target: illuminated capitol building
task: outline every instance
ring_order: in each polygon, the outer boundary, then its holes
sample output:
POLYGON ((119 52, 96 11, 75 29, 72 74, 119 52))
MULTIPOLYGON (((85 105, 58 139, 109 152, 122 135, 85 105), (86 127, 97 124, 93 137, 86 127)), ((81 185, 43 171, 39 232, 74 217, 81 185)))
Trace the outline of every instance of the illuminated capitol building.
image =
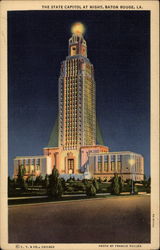
POLYGON ((109 180, 116 173, 124 179, 130 179, 134 177, 135 180, 142 180, 144 175, 144 160, 142 155, 127 151, 119 152, 109 152, 109 148, 103 145, 99 145, 96 131, 97 127, 96 118, 96 84, 94 78, 94 68, 87 56, 87 45, 83 36, 84 32, 84 26, 80 23, 75 23, 72 27, 72 36, 69 40, 68 51, 68 55, 65 60, 61 63, 60 75, 58 85, 59 106, 58 109, 58 143, 57 147, 49 146, 43 149, 43 155, 39 156, 32 156, 16 157, 14 160, 14 177, 17 176, 19 168, 21 167, 25 168, 25 177, 32 175, 38 176, 39 175, 45 176, 47 174, 51 174, 53 167, 57 168, 61 176, 66 179, 70 177, 70 176, 81 179, 95 177, 109 180))

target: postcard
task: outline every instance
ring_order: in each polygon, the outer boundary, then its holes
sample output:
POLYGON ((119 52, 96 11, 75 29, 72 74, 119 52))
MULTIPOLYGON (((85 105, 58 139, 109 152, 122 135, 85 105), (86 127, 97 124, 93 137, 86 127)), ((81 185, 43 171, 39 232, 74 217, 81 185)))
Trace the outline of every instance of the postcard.
POLYGON ((1 248, 5 250, 12 249, 153 249, 159 249, 159 87, 158 83, 159 75, 159 47, 158 39, 159 23, 159 1, 75 1, 70 1, 1 1, 1 144, 1 248))

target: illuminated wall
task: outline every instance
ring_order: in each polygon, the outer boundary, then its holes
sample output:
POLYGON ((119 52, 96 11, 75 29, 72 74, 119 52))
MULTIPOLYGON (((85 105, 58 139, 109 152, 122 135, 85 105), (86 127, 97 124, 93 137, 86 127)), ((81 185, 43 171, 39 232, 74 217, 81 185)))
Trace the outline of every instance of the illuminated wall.
POLYGON ((51 174, 52 170, 51 162, 51 158, 48 156, 42 156, 38 155, 40 156, 23 156, 19 157, 17 156, 14 160, 14 176, 16 179, 19 171, 19 169, 24 169, 24 178, 26 178, 30 176, 37 176, 42 175, 44 178, 46 174, 51 174))
POLYGON ((90 153, 89 158, 89 171, 91 174, 91 176, 104 178, 111 179, 114 175, 116 173, 120 176, 125 180, 128 179, 132 179, 136 181, 140 181, 144 179, 144 159, 142 155, 127 151, 123 151, 121 152, 94 153, 90 153))

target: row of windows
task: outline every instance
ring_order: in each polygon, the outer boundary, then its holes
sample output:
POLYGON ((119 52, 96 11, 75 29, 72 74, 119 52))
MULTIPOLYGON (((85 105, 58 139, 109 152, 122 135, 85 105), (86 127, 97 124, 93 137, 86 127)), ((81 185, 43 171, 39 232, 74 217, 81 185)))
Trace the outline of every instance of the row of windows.
POLYGON ((73 136, 69 135, 71 136, 65 134, 65 138, 71 141, 73 139, 74 140, 78 138, 81 140, 81 134, 75 135, 76 136, 71 135, 73 136))
MULTIPOLYGON (((77 92, 78 89, 77 86, 73 86, 69 85, 71 86, 66 86, 65 91, 64 89, 65 96, 68 92, 69 95, 69 91, 71 94, 73 92, 77 92)), ((81 89, 78 90, 81 91, 81 89)))
POLYGON ((79 66, 79 64, 77 60, 75 59, 73 59, 66 62, 66 67, 70 67, 77 66, 75 67, 79 66))
POLYGON ((64 79, 65 86, 72 85, 73 85, 73 87, 77 86, 77 84, 81 82, 81 80, 80 76, 76 76, 68 75, 70 76, 66 76, 64 79))
MULTIPOLYGON (((77 126, 74 126, 74 128, 72 127, 67 127, 66 125, 65 129, 65 133, 77 133, 77 126)), ((79 129, 79 132, 81 132, 81 129, 79 129)))
POLYGON ((65 136, 68 138, 77 138, 78 137, 76 132, 74 133, 70 133, 72 132, 68 133, 65 133, 65 136))
POLYGON ((26 165, 24 169, 25 169, 25 173, 31 173, 37 171, 41 170, 40 169, 40 166, 38 165, 34 166, 30 166, 26 165))
POLYGON ((73 75, 71 76, 76 75, 77 75, 78 71, 77 69, 70 69, 66 71, 67 75, 69 76, 73 75))
MULTIPOLYGON (((78 92, 73 89, 68 90, 70 91, 65 92, 65 98, 69 98, 75 96, 73 97, 77 97, 79 95, 80 96, 81 95, 81 91, 80 90, 78 95, 78 92)), ((62 97, 61 97, 62 99, 64 98, 62 97)))
POLYGON ((67 99, 67 96, 64 103, 65 105, 65 107, 69 105, 75 104, 74 105, 78 103, 81 104, 81 99, 79 99, 78 101, 77 96, 72 96, 68 97, 67 99))
MULTIPOLYGON (((102 162, 98 162, 98 171, 100 172, 105 171, 109 171, 109 167, 108 162, 104 162, 104 168, 103 170, 102 162)), ((115 171, 115 162, 111 162, 111 171, 115 171)))
MULTIPOLYGON (((70 113, 72 114, 74 110, 74 114, 77 110, 78 109, 78 105, 76 104, 73 104, 69 105, 65 105, 66 116, 69 112, 70 113)), ((81 112, 80 109, 79 111, 81 112)))
MULTIPOLYGON (((77 120, 77 114, 76 115, 72 113, 68 113, 67 115, 66 113, 65 119, 65 123, 69 122, 68 121, 68 119, 72 119, 73 121, 77 121, 78 120, 81 121, 81 117, 80 115, 77 120)), ((62 119, 61 118, 61 120, 62 120, 62 119)))
MULTIPOLYGON (((70 110, 67 111, 66 109, 65 116, 66 117, 70 117, 77 118, 77 112, 74 112, 70 110)), ((81 117, 81 116, 80 115, 80 117, 81 117)))
POLYGON ((77 86, 73 87, 69 86, 67 87, 66 87, 64 91, 64 96, 66 96, 64 97, 69 96, 73 94, 77 95, 80 91, 81 93, 81 91, 80 89, 78 93, 78 89, 77 86))
MULTIPOLYGON (((72 131, 77 131, 78 125, 77 127, 77 122, 76 124, 74 123, 67 123, 65 127, 65 132, 72 131), (72 124, 72 127, 69 125, 72 124)), ((81 128, 79 129, 81 132, 81 128)), ((78 126, 80 127, 82 126, 78 126)))
POLYGON ((27 165, 32 164, 32 165, 36 164, 40 164, 40 159, 39 158, 37 159, 28 159, 18 160, 18 165, 27 165))
POLYGON ((66 66, 67 67, 78 66, 78 60, 74 59, 67 61, 66 66))
MULTIPOLYGON (((77 97, 82 95, 81 94, 80 92, 79 96, 77 93, 71 92, 69 94, 68 92, 66 96, 65 94, 65 98, 68 100, 70 97, 71 101, 73 99, 77 100, 77 97)), ((61 98, 61 102, 63 99, 64 98, 61 98)))
POLYGON ((78 116, 78 120, 77 118, 77 112, 76 115, 72 112, 68 112, 67 114, 66 112, 65 119, 65 124, 68 120, 69 119, 70 119, 74 121, 80 120, 78 121, 81 121, 81 116, 82 115, 78 116))
POLYGON ((66 67, 70 67, 74 65, 74 66, 78 66, 79 63, 77 59, 71 59, 73 60, 68 60, 66 63, 66 67))
MULTIPOLYGON (((111 162, 115 162, 116 157, 114 156, 116 155, 110 155, 110 160, 111 162)), ((117 161, 122 161, 122 155, 117 155, 117 161)), ((108 161, 109 157, 108 155, 104 155, 104 161, 108 161)), ((102 162, 102 156, 98 156, 98 162, 102 162)))
POLYGON ((66 114, 65 121, 66 126, 68 122, 77 122, 77 121, 81 122, 81 118, 77 119, 78 118, 71 115, 69 116, 70 115, 67 116, 66 114))
POLYGON ((66 69, 67 71, 72 70, 77 70, 78 68, 78 66, 73 64, 74 65, 69 65, 71 66, 67 65, 66 69))
POLYGON ((69 142, 65 143, 65 146, 69 147, 70 146, 77 146, 77 144, 81 144, 81 142, 72 142, 68 143, 69 142))
POLYGON ((67 72, 68 76, 72 76, 77 75, 78 72, 76 71, 69 71, 67 72))
POLYGON ((71 124, 75 125, 76 124, 77 125, 78 123, 80 128, 81 126, 81 120, 76 120, 78 119, 73 120, 72 118, 68 118, 67 120, 66 118, 65 124, 66 130, 68 126, 69 127, 71 124))
POLYGON ((76 81, 82 77, 80 76, 69 76, 71 77, 66 76, 65 79, 66 81, 71 79, 72 80, 76 80, 76 81))
POLYGON ((69 98, 71 99, 66 99, 65 102, 65 107, 69 108, 67 107, 70 105, 74 105, 72 104, 77 105, 77 104, 81 105, 81 98, 79 98, 79 100, 76 98, 69 98))
MULTIPOLYGON (((77 148, 76 144, 75 146, 64 146, 64 149, 67 150, 72 150, 77 149, 77 148)), ((61 143, 61 145, 62 145, 62 144, 61 143)))

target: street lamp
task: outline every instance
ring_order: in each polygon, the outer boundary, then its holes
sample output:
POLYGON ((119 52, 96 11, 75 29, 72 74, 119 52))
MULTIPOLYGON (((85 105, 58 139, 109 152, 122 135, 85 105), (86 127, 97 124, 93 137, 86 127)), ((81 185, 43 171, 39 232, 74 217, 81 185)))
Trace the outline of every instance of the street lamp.
POLYGON ((135 161, 132 157, 129 161, 131 171, 132 175, 132 189, 131 194, 134 194, 133 185, 133 167, 135 163, 135 161))

